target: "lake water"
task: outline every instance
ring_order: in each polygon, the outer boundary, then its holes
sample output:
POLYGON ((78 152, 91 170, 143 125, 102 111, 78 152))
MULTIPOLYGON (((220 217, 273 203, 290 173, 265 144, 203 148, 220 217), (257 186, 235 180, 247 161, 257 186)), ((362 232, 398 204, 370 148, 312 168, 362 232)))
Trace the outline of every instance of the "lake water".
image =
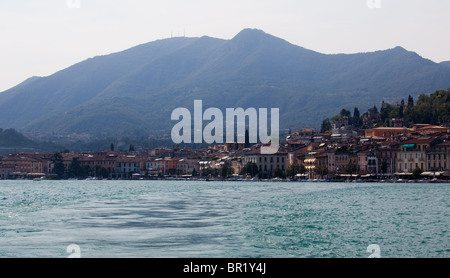
POLYGON ((80 249, 74 252, 84 258, 255 258, 366 258, 372 255, 366 249, 372 244, 380 248, 376 256, 388 258, 437 258, 450 257, 450 184, 368 183, 251 182, 175 181, 0 181, 0 258, 64 258, 74 254, 68 252, 67 247, 74 244, 80 249))

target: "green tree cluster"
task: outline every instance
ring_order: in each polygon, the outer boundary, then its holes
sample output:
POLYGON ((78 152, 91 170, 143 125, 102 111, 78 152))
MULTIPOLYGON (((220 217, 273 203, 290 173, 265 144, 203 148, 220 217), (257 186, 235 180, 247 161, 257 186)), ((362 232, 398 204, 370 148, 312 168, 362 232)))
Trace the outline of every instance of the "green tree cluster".
POLYGON ((257 176, 259 174, 259 170, 257 164, 253 162, 249 162, 241 169, 240 174, 243 175, 247 175, 253 177, 257 176))
POLYGON ((418 123, 439 125, 444 123, 450 121, 450 88, 447 90, 440 90, 433 93, 430 96, 423 94, 419 96, 416 104, 412 106, 408 105, 406 117, 407 123, 410 125, 418 123))
POLYGON ((348 123, 353 126, 357 128, 361 128, 363 126, 363 122, 362 117, 358 108, 356 107, 354 108, 353 117, 349 110, 343 109, 340 112, 340 114, 333 117, 331 119, 329 118, 324 119, 321 126, 321 133, 331 133, 333 127, 333 123, 343 118, 343 117, 347 117, 348 119, 348 123))
POLYGON ((303 164, 299 164, 295 163, 297 164, 293 164, 287 167, 286 171, 286 175, 289 177, 293 177, 297 175, 298 174, 303 174, 307 172, 306 168, 303 164))

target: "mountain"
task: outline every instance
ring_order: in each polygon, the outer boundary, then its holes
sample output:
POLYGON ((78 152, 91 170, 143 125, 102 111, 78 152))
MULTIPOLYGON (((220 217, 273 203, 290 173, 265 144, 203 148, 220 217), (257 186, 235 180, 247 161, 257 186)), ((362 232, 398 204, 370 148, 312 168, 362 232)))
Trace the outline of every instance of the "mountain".
POLYGON ((26 137, 22 134, 13 129, 8 129, 4 130, 0 128, 0 155, 6 155, 9 153, 19 151, 30 151, 34 152, 36 151, 47 152, 51 152, 55 150, 63 149, 63 147, 53 143, 49 142, 37 142, 30 139, 26 137))
POLYGON ((8 128, 12 127, 24 131, 66 132, 86 133, 102 136, 144 135, 163 130, 170 130, 175 123, 170 120, 173 109, 180 107, 188 108, 193 114, 193 103, 195 99, 203 100, 203 108, 216 107, 225 112, 225 108, 249 107, 260 108, 280 108, 280 128, 319 127, 322 119, 338 113, 344 107, 352 111, 354 107, 364 110, 382 101, 394 101, 409 95, 416 97, 420 94, 450 87, 450 67, 435 63, 401 47, 368 53, 344 54, 322 54, 290 43, 259 30, 245 29, 229 40, 208 37, 192 38, 181 37, 154 41, 117 53, 88 59, 47 77, 34 77, 0 94, 0 127, 8 128))
POLYGON ((441 62, 440 65, 448 67, 450 67, 450 61, 443 61, 445 62, 441 62))

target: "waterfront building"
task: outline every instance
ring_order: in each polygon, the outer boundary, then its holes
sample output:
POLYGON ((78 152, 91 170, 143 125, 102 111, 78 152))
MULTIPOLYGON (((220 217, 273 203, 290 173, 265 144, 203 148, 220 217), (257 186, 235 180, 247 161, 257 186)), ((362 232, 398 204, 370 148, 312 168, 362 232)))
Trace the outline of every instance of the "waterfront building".
POLYGON ((427 170, 427 159, 426 155, 432 144, 436 139, 432 137, 420 137, 404 141, 397 152, 397 173, 412 173, 414 169, 419 168, 423 171, 427 170))
POLYGON ((130 174, 131 175, 136 174, 140 174, 141 170, 141 169, 145 169, 145 160, 143 157, 133 156, 126 156, 122 157, 118 157, 115 159, 116 163, 116 172, 120 179, 121 178, 131 178, 130 174))
POLYGON ((155 160, 157 164, 157 171, 159 175, 165 175, 163 176, 176 174, 177 166, 177 162, 179 159, 167 157, 163 157, 165 158, 159 158, 155 160))
POLYGON ((261 154, 260 148, 245 154, 244 165, 250 162, 255 163, 258 168, 260 177, 266 178, 273 177, 276 169, 279 169, 285 172, 287 168, 287 158, 288 156, 286 152, 280 150, 274 154, 261 154))
POLYGON ((40 176, 45 175, 44 171, 44 167, 45 161, 32 157, 32 154, 24 153, 19 153, 17 154, 11 154, 5 157, 1 160, 2 168, 5 168, 2 171, 5 178, 8 177, 5 175, 13 175, 17 177, 25 177, 40 176))
POLYGON ((427 167, 426 171, 422 174, 425 176, 434 177, 443 176, 450 177, 450 141, 445 141, 440 143, 434 144, 430 146, 426 153, 427 161, 427 167))

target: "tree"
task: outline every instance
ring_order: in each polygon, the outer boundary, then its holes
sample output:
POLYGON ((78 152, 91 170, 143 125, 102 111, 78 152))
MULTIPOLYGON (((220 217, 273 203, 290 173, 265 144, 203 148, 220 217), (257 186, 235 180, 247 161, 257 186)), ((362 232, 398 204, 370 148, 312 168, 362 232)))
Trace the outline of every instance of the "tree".
POLYGON ((352 162, 350 162, 343 168, 343 172, 346 174, 350 174, 351 175, 357 171, 357 165, 352 162))
POLYGON ((404 117, 404 112, 403 114, 404 106, 404 102, 402 99, 402 102, 399 108, 398 115, 399 119, 403 119, 404 117))
POLYGON ((111 143, 110 148, 111 151, 114 151, 114 145, 115 144, 111 143))
POLYGON ((211 167, 207 167, 209 168, 203 168, 201 172, 201 176, 205 177, 209 177, 207 176, 212 175, 212 171, 213 172, 211 167))
POLYGON ((328 167, 323 165, 322 167, 322 165, 318 165, 318 166, 314 168, 314 172, 319 176, 322 178, 324 178, 322 177, 328 175, 328 167))
POLYGON ((286 174, 287 176, 292 177, 296 176, 298 174, 302 174, 306 173, 306 167, 302 164, 293 164, 289 166, 288 166, 286 170, 286 174))
POLYGON ((355 107, 352 120, 351 121, 352 125, 358 128, 362 126, 362 118, 361 118, 359 109, 356 107, 355 107))
POLYGON ((57 178, 61 178, 64 176, 65 172, 65 168, 63 162, 63 158, 61 154, 62 153, 56 152, 52 155, 51 160, 54 165, 53 170, 53 174, 57 174, 57 178))
POLYGON ((226 163, 222 166, 220 173, 220 176, 223 178, 227 178, 233 174, 233 168, 231 167, 226 163))
POLYGON ((80 162, 79 162, 77 157, 74 157, 72 160, 71 164, 69 165, 68 174, 70 178, 76 178, 85 177, 83 169, 81 166, 80 162))
POLYGON ((342 117, 346 117, 350 118, 351 116, 351 112, 349 110, 343 109, 342 109, 340 113, 341 118, 342 117))
POLYGON ((284 171, 277 167, 274 171, 273 176, 276 178, 285 178, 285 176, 284 171))
POLYGON ((421 178, 421 174, 423 173, 422 169, 418 167, 417 167, 413 170, 412 174, 414 179, 419 179, 421 178))
POLYGON ((414 101, 412 96, 410 95, 409 94, 407 107, 410 108, 414 107, 414 101))
POLYGON ((253 162, 248 162, 241 170, 240 174, 243 175, 250 175, 248 176, 254 177, 259 174, 259 170, 257 164, 253 162))
POLYGON ((331 131, 332 130, 332 126, 331 122, 329 118, 325 118, 327 119, 323 120, 321 127, 321 133, 326 133, 331 131))

